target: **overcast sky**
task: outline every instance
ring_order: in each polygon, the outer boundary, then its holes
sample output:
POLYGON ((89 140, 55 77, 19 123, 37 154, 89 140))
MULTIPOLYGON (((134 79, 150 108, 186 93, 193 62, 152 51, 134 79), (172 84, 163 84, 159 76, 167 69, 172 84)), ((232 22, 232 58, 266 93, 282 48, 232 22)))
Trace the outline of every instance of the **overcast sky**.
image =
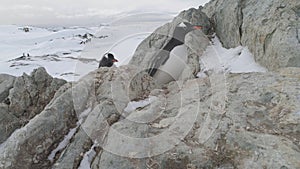
POLYGON ((72 24, 76 25, 80 24, 100 22, 101 19, 105 19, 122 14, 132 12, 139 12, 137 13, 146 12, 163 13, 174 12, 178 13, 182 10, 192 7, 198 8, 199 5, 203 5, 210 0, 0 0, 0 24, 20 24, 32 25, 53 24, 57 25, 64 24, 72 24))

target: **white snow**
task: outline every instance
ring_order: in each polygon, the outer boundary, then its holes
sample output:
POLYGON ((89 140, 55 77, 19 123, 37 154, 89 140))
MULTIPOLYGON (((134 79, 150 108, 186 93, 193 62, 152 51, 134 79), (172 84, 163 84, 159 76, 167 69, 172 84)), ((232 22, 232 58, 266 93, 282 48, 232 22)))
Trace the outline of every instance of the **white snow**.
POLYGON ((150 104, 158 98, 154 96, 150 96, 150 97, 143 100, 137 101, 135 101, 129 102, 127 106, 124 110, 125 112, 129 113, 137 109, 137 108, 141 108, 146 106, 150 104))
POLYGON ((162 25, 171 20, 172 16, 166 15, 150 15, 152 14, 146 15, 141 16, 137 15, 135 16, 125 17, 115 21, 106 26, 101 27, 98 32, 97 36, 107 36, 106 38, 100 39, 93 39, 92 42, 87 44, 85 49, 82 54, 82 58, 100 59, 104 53, 109 52, 113 53, 115 57, 120 61, 116 63, 116 66, 124 65, 128 63, 134 53, 134 52, 138 45, 158 27, 162 25))
POLYGON ((203 56, 200 57, 200 66, 201 64, 202 71, 198 73, 198 77, 206 77, 206 76, 203 72, 207 71, 222 72, 238 73, 259 72, 267 72, 266 68, 263 67, 256 63, 253 56, 247 47, 239 46, 235 48, 227 49, 223 47, 221 43, 217 37, 215 37, 212 41, 212 45, 208 46, 206 50, 203 55, 203 56))
POLYGON ((91 167, 90 166, 92 161, 96 154, 95 150, 94 152, 95 145, 95 143, 90 149, 89 151, 85 153, 81 162, 78 168, 79 169, 91 169, 91 167))
POLYGON ((98 28, 96 27, 87 28, 77 27, 63 28, 54 31, 44 28, 33 27, 27 26, 5 25, 0 25, 0 46, 1 56, 0 61, 9 60, 14 59, 20 56, 24 53, 26 54, 28 53, 33 56, 40 56, 50 54, 55 55, 55 54, 59 55, 61 53, 72 53, 72 51, 78 51, 83 49, 85 45, 81 45, 80 42, 84 40, 77 35, 83 35, 87 33, 94 34, 98 28), (29 32, 25 32, 21 29, 25 27, 29 28, 29 32))
MULTIPOLYGON (((28 26, 4 25, 0 25, 0 72, 17 76, 21 76, 24 72, 30 74, 36 68, 42 66, 46 68, 47 72, 54 77, 66 79, 68 81, 75 81, 91 71, 97 69, 99 60, 107 52, 113 53, 118 60, 116 66, 124 65, 128 63, 138 45, 143 40, 157 28, 170 20, 172 16, 144 14, 145 16, 135 16, 125 17, 97 27, 71 27, 43 28, 28 26), (91 40, 84 44, 88 40, 82 37, 87 34, 91 40), (29 28, 29 32, 24 32, 23 27, 29 28), (24 57, 20 58, 24 53, 24 57)), ((230 49, 223 48, 218 38, 214 38, 212 43, 201 58, 201 68, 205 68, 198 74, 200 78, 205 76, 204 71, 213 70, 217 72, 241 73, 246 72, 264 72, 267 70, 254 62, 253 56, 246 47, 241 46, 230 49)))
POLYGON ((86 62, 79 61, 78 58, 86 45, 82 43, 88 39, 81 38, 86 34, 95 34, 97 27, 85 28, 81 27, 59 28, 61 29, 52 30, 45 28, 31 27, 27 26, 3 25, 0 28, 0 73, 13 74, 11 75, 20 76, 24 72, 28 74, 34 69, 41 66, 45 67, 50 74, 55 77, 63 78, 69 81, 75 80, 79 78, 81 74, 76 74, 75 69, 78 64, 87 69, 92 65, 96 65, 98 64, 96 60, 90 60, 86 62), (23 27, 29 28, 29 32, 23 32, 23 27), (25 57, 19 58, 24 55, 25 57), (30 57, 27 57, 28 53, 30 57))
POLYGON ((64 138, 54 150, 52 150, 52 151, 48 157, 48 161, 49 159, 52 163, 55 157, 56 153, 64 149, 69 143, 71 139, 74 135, 84 119, 89 114, 91 110, 91 108, 89 108, 85 110, 81 113, 80 113, 78 122, 76 123, 76 127, 72 128, 64 138))
POLYGON ((97 27, 66 27, 42 28, 30 26, 4 25, 0 25, 0 73, 10 74, 16 76, 21 76, 24 72, 30 74, 36 68, 42 66, 46 68, 47 72, 51 75, 58 78, 62 78, 68 81, 75 81, 91 71, 98 69, 98 62, 105 52, 112 52, 119 61, 116 66, 127 64, 131 58, 138 44, 158 27, 171 20, 172 16, 160 14, 161 15, 145 14, 142 17, 138 15, 128 16, 97 27), (88 40, 82 37, 87 34, 91 41, 84 43, 88 40), (29 33, 23 30, 24 27, 29 28, 29 33), (24 54, 29 57, 20 58, 24 54), (92 39, 89 35, 91 34, 95 36, 92 39))

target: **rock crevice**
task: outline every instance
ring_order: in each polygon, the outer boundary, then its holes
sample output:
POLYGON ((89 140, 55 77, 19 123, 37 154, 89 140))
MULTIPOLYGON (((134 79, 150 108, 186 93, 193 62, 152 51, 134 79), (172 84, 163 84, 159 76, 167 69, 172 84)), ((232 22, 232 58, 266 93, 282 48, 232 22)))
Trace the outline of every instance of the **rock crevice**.
POLYGON ((223 0, 215 0, 206 4, 203 10, 214 22, 214 30, 225 48, 232 48, 238 46, 238 45, 247 46, 254 55, 257 62, 273 71, 286 67, 300 67, 300 58, 299 60, 300 47, 297 30, 300 30, 299 16, 296 12, 299 6, 299 1, 295 0, 281 1, 283 0, 262 1, 252 0, 248 1, 240 0, 231 0, 230 2, 223 0), (269 38, 271 34, 273 38, 269 38))

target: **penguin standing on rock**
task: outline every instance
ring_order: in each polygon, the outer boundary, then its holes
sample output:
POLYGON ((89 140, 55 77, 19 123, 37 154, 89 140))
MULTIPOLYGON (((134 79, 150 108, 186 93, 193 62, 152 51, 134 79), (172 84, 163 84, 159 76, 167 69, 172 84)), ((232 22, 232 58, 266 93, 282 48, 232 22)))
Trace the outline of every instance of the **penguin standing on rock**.
POLYGON ((186 65, 187 59, 187 48, 184 44, 185 42, 185 38, 186 34, 194 30, 199 30, 203 27, 197 25, 193 25, 187 22, 180 22, 175 28, 172 37, 172 39, 160 50, 152 60, 149 67, 148 72, 150 76, 154 77, 159 84, 162 84, 167 83, 173 80, 177 80, 181 74, 186 65))
POLYGON ((118 62, 118 60, 114 58, 114 55, 110 53, 106 53, 102 58, 100 61, 98 68, 103 67, 109 67, 113 66, 114 62, 118 62), (105 56, 106 54, 107 56, 107 57, 105 56))

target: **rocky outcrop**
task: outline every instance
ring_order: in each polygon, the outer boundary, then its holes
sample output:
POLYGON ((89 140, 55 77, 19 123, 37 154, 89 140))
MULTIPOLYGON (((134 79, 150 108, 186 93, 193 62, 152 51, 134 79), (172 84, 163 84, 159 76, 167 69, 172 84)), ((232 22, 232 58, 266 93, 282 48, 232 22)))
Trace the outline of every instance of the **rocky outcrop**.
POLYGON ((13 86, 15 79, 15 77, 10 75, 5 74, 1 74, 0 77, 0 102, 4 102, 7 97, 8 97, 9 93, 9 91, 13 86))
POLYGON ((107 68, 102 68, 96 71, 92 72, 81 80, 73 85, 69 84, 63 86, 55 95, 49 104, 25 126, 20 129, 15 131, 1 146, 0 151, 0 168, 46 168, 50 167, 52 161, 58 161, 53 165, 58 168, 65 167, 72 168, 78 165, 86 148, 90 148, 91 140, 95 141, 101 138, 96 135, 98 130, 105 126, 110 124, 104 123, 107 119, 111 124, 118 120, 120 116, 119 111, 124 109, 129 101, 133 99, 139 99, 145 97, 155 85, 150 77, 144 72, 140 73, 136 68, 129 67, 111 69, 107 68), (76 149, 70 149, 64 153, 58 158, 59 150, 52 160, 49 156, 51 152, 64 138, 71 128, 79 131, 75 135, 75 139, 68 147, 76 147, 76 149), (81 125, 81 130, 78 127, 84 121, 86 122, 81 125), (68 159, 68 163, 63 162, 68 159))
POLYGON ((300 168, 300 146, 300 118, 299 93, 297 89, 300 84, 299 79, 294 73, 298 74, 300 69, 284 69, 281 74, 273 73, 260 73, 236 74, 224 76, 219 74, 214 75, 209 78, 190 80, 186 82, 171 83, 165 89, 152 91, 151 95, 157 98, 151 105, 135 111, 130 114, 127 119, 121 120, 112 125, 113 131, 109 130, 106 148, 110 147, 109 151, 104 151, 96 157, 92 168, 153 168, 265 168, 300 168), (116 140, 116 131, 126 136, 116 140))
POLYGON ((55 93, 62 85, 66 83, 66 81, 61 79, 53 78, 48 74, 44 68, 38 68, 32 72, 30 76, 26 74, 22 76, 16 78, 14 84, 13 88, 10 90, 8 98, 10 103, 9 104, 9 110, 17 117, 22 117, 30 119, 38 113, 40 113, 53 97, 55 93))
POLYGON ((139 45, 134 54, 129 64, 137 66, 145 70, 151 67, 151 60, 156 56, 157 52, 161 50, 163 46, 167 44, 172 37, 175 28, 179 23, 183 21, 187 21, 194 25, 202 25, 203 27, 202 31, 193 31, 187 34, 185 39, 186 43, 185 43, 188 48, 188 55, 187 68, 189 70, 184 70, 181 78, 183 79, 193 77, 198 73, 200 69, 199 62, 199 58, 209 44, 209 41, 205 35, 211 33, 211 25, 207 16, 202 12, 202 8, 197 9, 191 8, 191 9, 181 12, 178 16, 174 18, 172 22, 166 24, 156 30, 139 45), (200 42, 202 43, 195 43, 195 41, 200 42))
POLYGON ((213 22, 215 31, 218 36, 225 47, 230 48, 240 45, 247 46, 254 55, 257 62, 271 70, 277 70, 284 67, 300 67, 300 40, 299 36, 300 24, 299 20, 300 2, 297 0, 279 0, 263 1, 251 0, 247 1, 243 0, 233 0, 229 1, 225 0, 213 0, 205 6, 203 10, 213 22))
POLYGON ((162 89, 156 89, 151 77, 131 66, 125 66, 118 68, 101 68, 87 75, 77 83, 64 85, 55 95, 53 99, 42 112, 33 118, 27 125, 13 133, 0 147, 0 168, 77 168, 80 164, 84 154, 94 145, 94 151, 95 155, 92 159, 92 168, 168 168, 264 168, 299 168, 300 147, 299 100, 299 68, 288 68, 280 70, 280 73, 254 73, 226 75, 222 74, 212 74, 206 78, 172 82, 162 89), (129 112, 125 112, 124 110, 129 101, 143 99, 149 95, 154 98, 151 103, 129 112), (52 159, 48 159, 51 153, 72 129, 76 130, 70 138, 68 145, 55 153, 52 159))
POLYGON ((0 102, 2 102, 0 106, 1 107, 0 118, 0 143, 6 140, 7 137, 16 129, 27 123, 31 119, 36 115, 42 111, 46 105, 50 102, 53 97, 55 93, 66 81, 61 79, 53 78, 48 74, 44 68, 39 68, 34 70, 30 76, 26 74, 19 77, 15 77, 7 75, 1 75, 0 80, 0 102))
MULTIPOLYGON (((188 70, 184 71, 180 79, 161 86, 156 86, 155 81, 142 69, 147 67, 154 52, 166 43, 176 24, 184 18, 193 23, 198 22, 203 25, 207 25, 203 31, 195 31, 186 36, 185 42, 189 49, 189 63, 193 74, 199 70, 199 57, 209 43, 204 33, 210 32, 206 17, 199 8, 184 11, 170 23, 163 26, 141 43, 129 65, 119 67, 101 68, 89 73, 77 82, 71 83, 51 78, 42 67, 34 71, 30 76, 14 77, 6 75, 0 75, 0 135, 4 142, 0 146, 0 168, 8 169, 21 168, 51 168, 60 169, 85 167, 110 169, 147 168, 164 169, 168 168, 177 169, 187 168, 191 169, 202 168, 276 168, 280 169, 291 168, 300 168, 300 90, 300 68, 279 65, 294 57, 284 55, 275 72, 230 74, 211 71, 204 78, 193 78, 188 70), (8 132, 6 127, 18 121, 24 116, 27 122, 19 129, 19 123, 8 132)), ((262 32, 256 25, 250 25, 254 30, 249 30, 243 26, 250 23, 254 24, 261 18, 251 21, 248 10, 255 6, 254 1, 231 0, 230 4, 220 0, 214 0, 204 8, 208 15, 215 23, 214 28, 224 44, 229 46, 230 40, 234 45, 253 43, 250 31, 262 32), (221 14, 232 16, 235 24, 229 23, 221 14), (232 31, 222 29, 229 26, 232 31), (219 35, 225 33, 232 37, 219 35), (219 9, 223 4, 224 10, 219 9)), ((259 56, 265 54, 266 59, 274 59, 262 50, 258 50, 259 56)), ((284 31, 279 28, 268 42, 273 43, 277 31, 284 31)), ((275 10, 289 9, 290 3, 283 7, 275 10)), ((265 26, 275 24, 271 20, 265 22, 265 26)), ((251 16, 262 16, 259 10, 251 16)), ((282 48, 278 47, 274 52, 281 53, 282 48)), ((292 7, 298 16, 297 6, 292 7)), ((267 12, 274 12, 272 5, 267 12)), ((256 2, 264 5, 270 2, 256 2)), ((284 25, 281 19, 278 26, 284 25)), ((287 15, 282 11, 282 18, 287 15)), ((283 37, 282 42, 286 43, 283 37)))

